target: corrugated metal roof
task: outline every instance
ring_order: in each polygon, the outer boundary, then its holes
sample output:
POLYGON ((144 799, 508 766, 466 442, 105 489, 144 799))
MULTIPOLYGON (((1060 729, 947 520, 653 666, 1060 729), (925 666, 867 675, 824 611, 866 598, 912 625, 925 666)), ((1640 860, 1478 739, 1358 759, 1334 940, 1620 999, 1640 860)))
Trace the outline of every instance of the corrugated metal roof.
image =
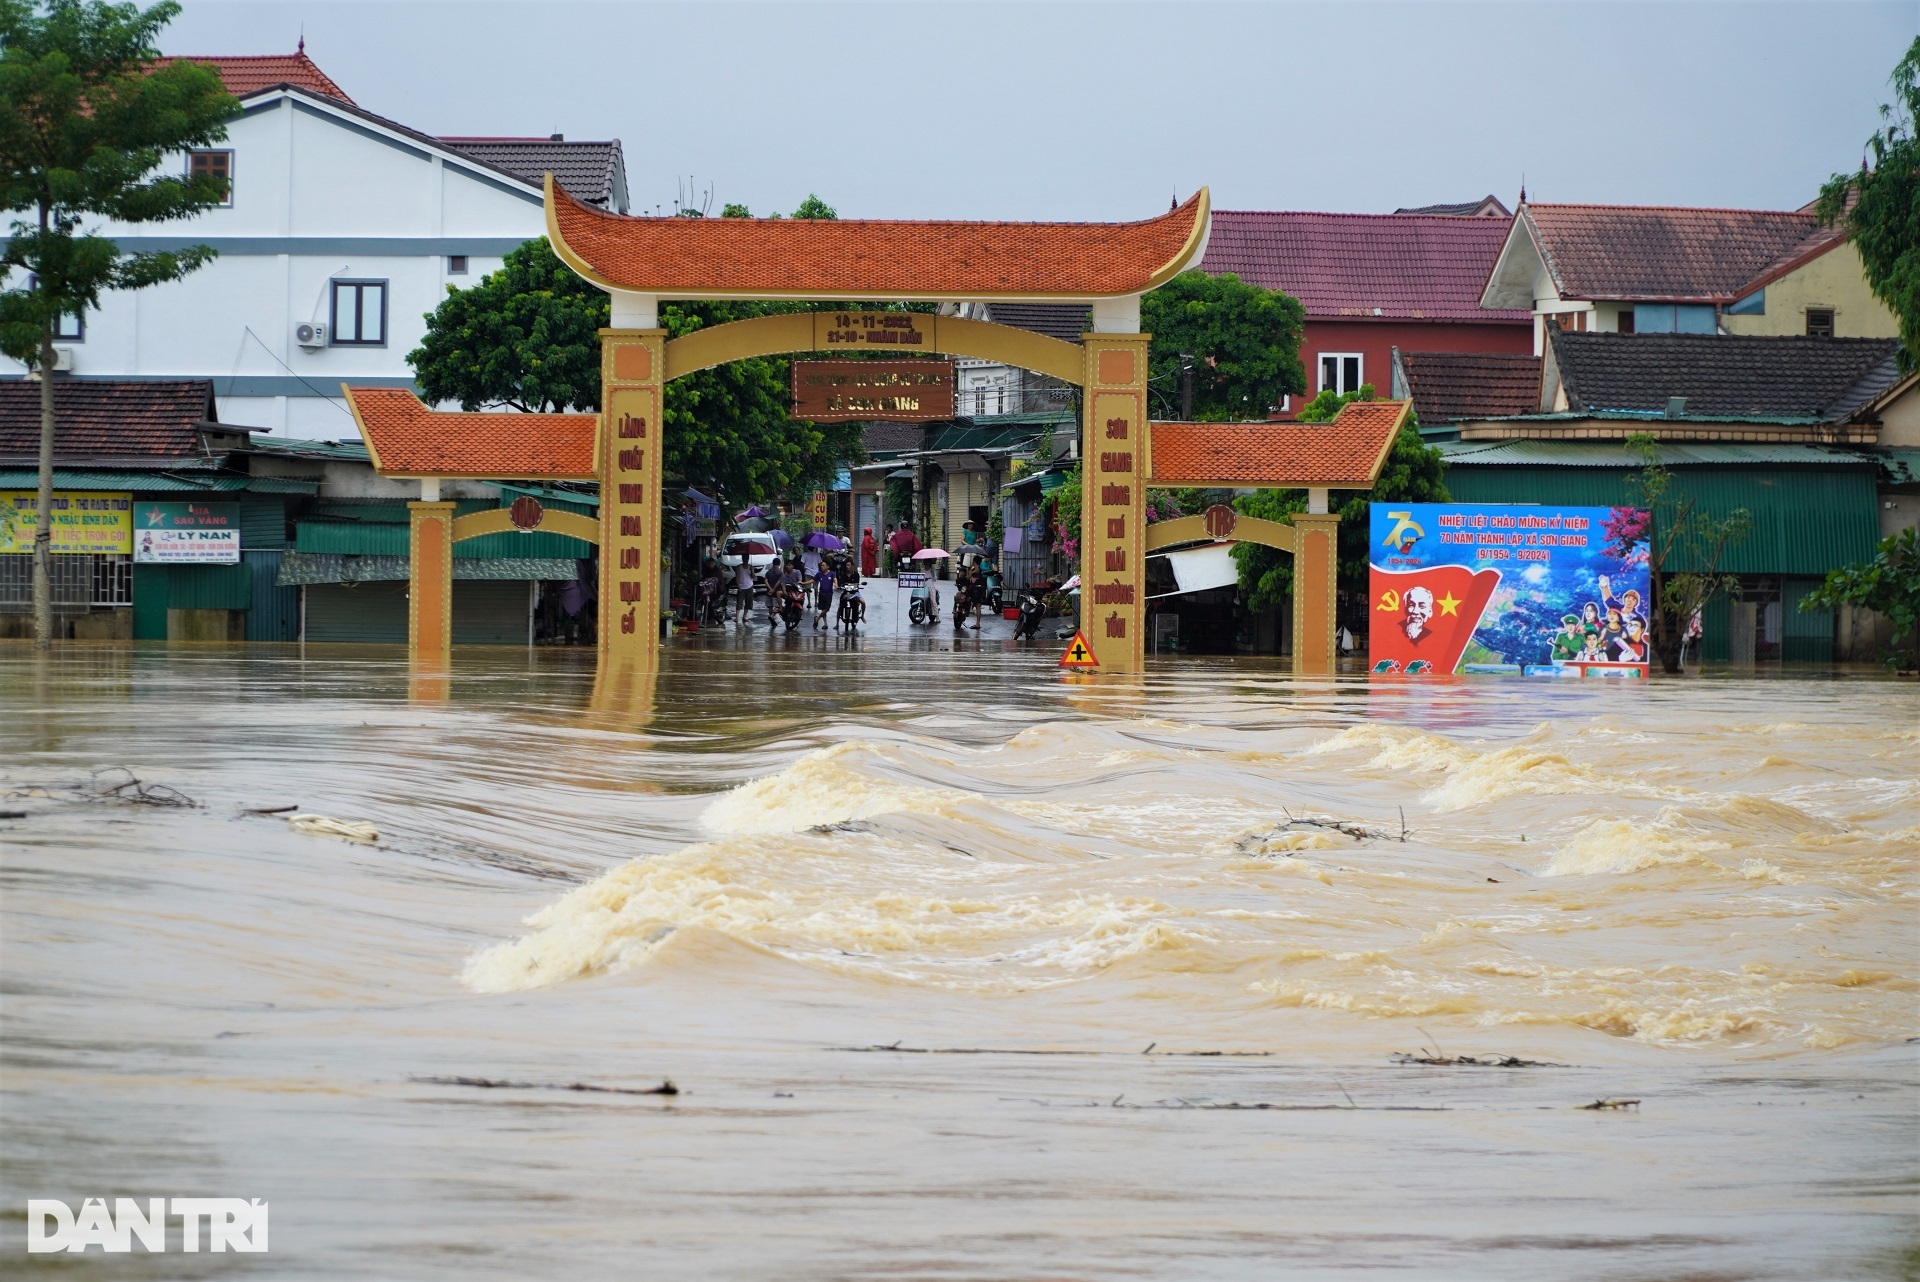
POLYGON ((257 434, 252 436, 248 452, 277 455, 370 462, 370 454, 361 440, 343 441, 331 441, 296 439, 276 439, 257 434))
MULTIPOLYGON (((317 492, 318 483, 271 478, 255 478, 225 474, 194 476, 161 472, 58 468, 54 472, 54 488, 69 490, 124 490, 146 492, 226 492, 251 490, 255 492, 309 494, 317 492)), ((0 468, 0 489, 32 489, 37 487, 38 475, 35 469, 0 468)))
MULTIPOLYGON (((1440 451, 1450 467, 1497 465, 1610 468, 1629 469, 1644 465, 1642 453, 1623 442, 1576 441, 1503 440, 1499 441, 1433 441, 1431 446, 1440 451)), ((1817 444, 1660 443, 1657 461, 1666 466, 1786 465, 1834 467, 1867 465, 1871 460, 1858 453, 1817 444)))
POLYGON ((1886 449, 1873 451, 1869 456, 1880 468, 1883 476, 1892 484, 1920 484, 1920 449, 1886 449))

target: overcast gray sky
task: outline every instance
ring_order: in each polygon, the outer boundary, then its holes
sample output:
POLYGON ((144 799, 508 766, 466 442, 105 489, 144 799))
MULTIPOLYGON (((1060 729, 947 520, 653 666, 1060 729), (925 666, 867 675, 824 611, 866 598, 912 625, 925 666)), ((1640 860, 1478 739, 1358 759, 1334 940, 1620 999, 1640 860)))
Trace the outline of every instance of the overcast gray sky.
POLYGON ((1905 3, 1201 3, 922 3, 915 0, 471 3, 466 0, 188 0, 163 43, 169 53, 289 53, 304 27, 309 55, 364 107, 426 133, 620 137, 636 208, 671 203, 688 178, 758 212, 789 211, 812 190, 849 216, 1132 220, 1210 184, 1217 208, 1364 211, 1497 194, 1511 205, 1523 177, 1533 200, 1795 208, 1835 169, 1857 165, 1893 65, 1920 27, 1920 5, 1905 3))

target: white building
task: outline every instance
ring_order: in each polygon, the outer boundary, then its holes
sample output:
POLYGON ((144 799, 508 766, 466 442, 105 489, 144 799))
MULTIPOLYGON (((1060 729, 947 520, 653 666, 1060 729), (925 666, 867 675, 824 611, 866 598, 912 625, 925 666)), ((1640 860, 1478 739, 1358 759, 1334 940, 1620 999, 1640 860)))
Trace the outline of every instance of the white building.
MULTIPOLYGON (((548 170, 579 197, 625 213, 626 187, 620 143, 532 139, 436 139, 375 115, 352 102, 302 51, 290 57, 206 58, 244 105, 220 148, 179 157, 175 163, 227 174, 232 190, 227 205, 178 222, 103 227, 127 250, 211 244, 220 256, 181 281, 140 291, 113 293, 61 337, 62 366, 80 378, 213 378, 223 424, 270 429, 281 438, 352 439, 358 434, 338 390, 343 381, 365 386, 412 386, 406 356, 424 337, 425 317, 452 286, 481 279, 516 245, 544 234, 541 183, 548 170)), ((16 362, 2 362, 0 376, 25 372, 16 362)))

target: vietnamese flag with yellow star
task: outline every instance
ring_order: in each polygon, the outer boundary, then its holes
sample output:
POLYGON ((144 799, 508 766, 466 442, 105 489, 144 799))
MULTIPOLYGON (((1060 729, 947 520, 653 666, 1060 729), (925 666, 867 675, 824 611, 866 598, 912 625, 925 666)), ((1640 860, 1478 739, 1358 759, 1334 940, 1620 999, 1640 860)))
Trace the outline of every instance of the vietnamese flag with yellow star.
POLYGON ((1408 665, 1424 660, 1433 674, 1455 673, 1502 575, 1495 567, 1476 571, 1465 565, 1441 565, 1401 571, 1385 570, 1376 565, 1370 567, 1369 656, 1377 670, 1384 659, 1397 665, 1388 671, 1407 672, 1408 665))

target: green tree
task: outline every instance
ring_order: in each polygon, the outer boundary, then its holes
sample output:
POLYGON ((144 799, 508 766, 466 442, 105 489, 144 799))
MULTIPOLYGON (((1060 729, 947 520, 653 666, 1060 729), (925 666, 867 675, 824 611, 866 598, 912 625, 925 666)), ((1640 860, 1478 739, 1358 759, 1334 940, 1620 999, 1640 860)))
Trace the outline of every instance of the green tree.
POLYGON ((1145 295, 1141 303, 1141 328, 1152 335, 1149 353, 1149 382, 1155 415, 1178 417, 1182 406, 1183 364, 1190 364, 1193 419, 1201 421, 1259 420, 1286 395, 1304 391, 1306 383, 1298 352, 1304 325, 1304 310, 1299 301, 1281 292, 1263 289, 1229 273, 1214 277, 1196 269, 1145 295))
MULTIPOLYGON (((1627 478, 1628 506, 1647 510, 1652 515, 1652 528, 1635 530, 1632 542, 1646 542, 1651 594, 1650 642, 1666 673, 1680 674, 1683 643, 1693 620, 1718 593, 1738 591, 1738 577, 1718 572, 1727 550, 1743 540, 1751 529, 1751 514, 1743 507, 1719 518, 1702 511, 1693 498, 1674 491, 1674 474, 1660 462, 1661 446, 1655 433, 1636 433, 1627 437, 1627 445, 1641 455, 1644 464, 1627 478), (1692 565, 1690 570, 1674 570, 1676 564, 1692 565)), ((1618 550, 1627 551, 1627 539, 1618 550)))
MULTIPOLYGON (((563 265, 543 237, 511 251, 501 269, 466 290, 450 288, 448 297, 428 316, 426 337, 408 357, 426 400, 458 402, 466 410, 506 407, 534 413, 598 409, 600 396, 600 330, 610 322, 610 298, 563 265)), ((704 370, 666 384, 664 471, 693 485, 717 484, 731 501, 771 500, 782 494, 824 488, 841 465, 863 458, 859 424, 819 424, 790 420, 790 359, 758 356, 704 370)), ((793 309, 796 304, 748 302, 670 303, 660 307, 660 324, 675 338, 703 327, 793 309)))
POLYGON ((798 220, 838 220, 837 211, 814 194, 810 193, 791 216, 798 220))
MULTIPOLYGON (((1451 498, 1444 483, 1444 457, 1422 440, 1412 417, 1397 436, 1373 488, 1368 491, 1336 491, 1329 493, 1329 509, 1339 513, 1337 589, 1347 600, 1366 600, 1371 550, 1369 508, 1373 502, 1445 502, 1451 498)), ((1292 591, 1292 557, 1262 544, 1238 543, 1233 552, 1250 609, 1264 609, 1288 600, 1292 591)), ((1246 515, 1291 524, 1293 515, 1306 510, 1307 496, 1304 490, 1265 490, 1235 501, 1235 508, 1246 515)), ((1344 395, 1325 390, 1299 412, 1300 422, 1329 422, 1351 400, 1374 400, 1373 385, 1366 385, 1344 395)))
POLYGON ((1896 101, 1880 108, 1885 125, 1867 140, 1868 153, 1858 174, 1837 174, 1822 187, 1815 212, 1824 225, 1843 225, 1848 239, 1861 255, 1871 290, 1897 315, 1903 342, 1902 365, 1911 371, 1920 355, 1920 137, 1916 137, 1916 119, 1920 119, 1920 37, 1916 37, 1890 76, 1896 101))
POLYGON ((92 219, 139 223, 184 218, 225 200, 226 181, 212 176, 157 172, 167 154, 218 142, 239 105, 211 70, 186 60, 161 61, 156 36, 180 11, 172 0, 148 8, 90 0, 0 0, 0 178, 6 209, 15 214, 4 263, 13 285, 0 292, 0 350, 40 372, 41 430, 33 582, 36 646, 51 645, 52 462, 56 423, 52 376, 58 320, 95 309, 106 291, 143 288, 182 277, 213 258, 207 245, 171 251, 124 252, 113 239, 82 230, 92 219))
POLYGON ((1894 624, 1893 644, 1882 659, 1898 672, 1920 669, 1920 536, 1910 527, 1879 542, 1875 559, 1830 570, 1821 586, 1801 601, 1800 610, 1811 610, 1846 605, 1874 610, 1886 616, 1894 624))

